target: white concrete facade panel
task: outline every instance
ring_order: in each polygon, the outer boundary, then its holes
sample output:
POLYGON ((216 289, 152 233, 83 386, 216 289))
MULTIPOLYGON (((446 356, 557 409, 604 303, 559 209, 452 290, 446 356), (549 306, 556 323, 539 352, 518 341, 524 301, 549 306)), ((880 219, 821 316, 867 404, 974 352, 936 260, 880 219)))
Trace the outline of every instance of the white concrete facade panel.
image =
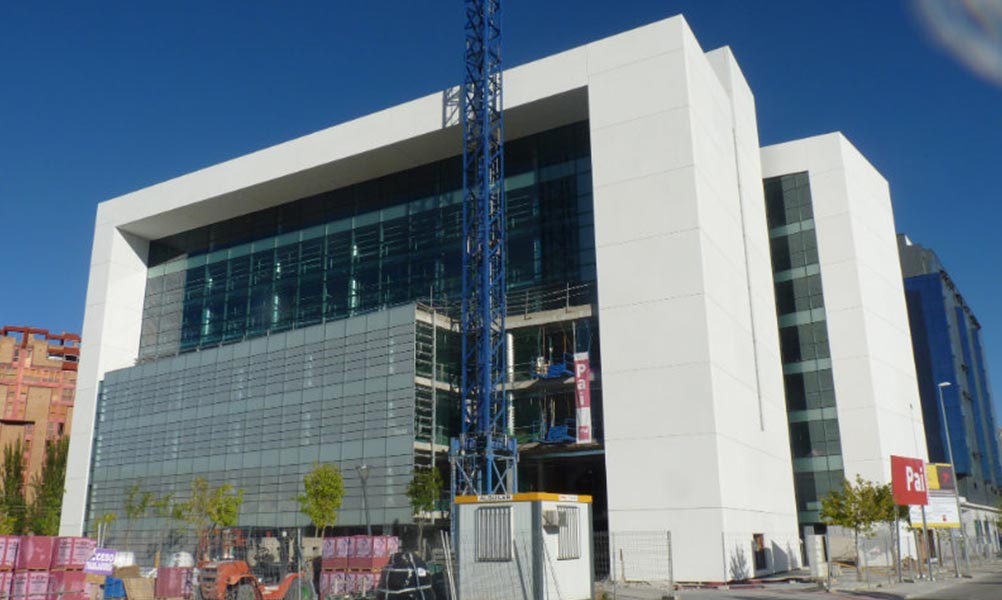
MULTIPOLYGON (((750 92, 732 99, 728 92, 745 84, 731 57, 723 57, 728 86, 686 27, 676 57, 684 64, 685 80, 671 82, 671 88, 686 91, 687 105, 670 109, 672 122, 689 130, 653 130, 659 108, 633 103, 629 114, 599 114, 615 107, 603 100, 665 88, 657 80, 678 72, 677 68, 646 72, 631 64, 630 75, 589 81, 590 112, 592 129, 600 319, 602 323, 610 530, 670 528, 675 544, 688 550, 675 561, 686 579, 721 580, 730 578, 728 561, 707 561, 711 547, 723 557, 749 545, 754 531, 789 542, 797 540, 787 431, 783 409, 775 317, 768 262, 756 266, 756 280, 749 278, 745 236, 757 247, 759 261, 766 255, 767 242, 757 156, 757 135, 750 92), (668 205, 689 217, 695 213, 698 237, 680 233, 669 223, 638 223, 633 235, 683 237, 692 242, 673 244, 676 257, 645 253, 646 245, 627 242, 631 227, 619 224, 606 230, 607 221, 637 220, 636 213, 625 211, 617 192, 624 182, 630 182, 630 205, 668 205), (697 431, 704 418, 713 418, 713 433, 697 440, 680 435, 636 436, 653 428, 641 423, 637 405, 668 403, 653 412, 666 422, 663 430, 674 432, 676 420, 697 431), (667 299, 639 305, 623 302, 646 291, 651 285, 613 274, 624 269, 665 280, 657 285, 667 299), (768 309, 754 312, 766 334, 762 360, 757 363, 749 297, 754 294, 768 309), (664 186, 646 185, 658 176, 677 180, 690 176, 693 183, 673 188, 686 196, 664 196, 664 186), (672 267, 679 263, 698 263, 699 279, 672 267), (619 377, 658 366, 663 368, 654 378, 619 377), (664 133, 687 148, 664 152, 664 133), (679 403, 672 398, 695 389, 704 395, 679 403), (758 379, 767 378, 768 399, 760 398, 758 379), (742 544, 721 548, 722 539, 748 539, 742 544), (654 456, 663 457, 655 467, 641 467, 654 456), (755 481, 755 499, 749 499, 747 482, 755 481), (709 369, 678 369, 687 364, 705 364, 709 369), (746 182, 747 195, 740 193, 739 170, 746 182), (769 410, 769 427, 763 428, 762 410, 769 410), (607 80, 616 82, 617 90, 602 89, 607 80), (749 223, 742 217, 742 205, 749 206, 749 223), (644 399, 626 403, 620 399, 637 396, 644 399), (735 114, 752 120, 737 124, 735 114), (662 483, 638 483, 646 477, 662 483), (742 167, 736 157, 740 154, 747 160, 742 167), (661 323, 678 323, 667 331, 661 323), (696 481, 689 469, 703 474, 696 481), (743 146, 736 147, 739 129, 743 146), (744 230, 757 221, 757 229, 744 230)), ((645 208, 641 214, 668 214, 668 209, 645 208)))
POLYGON ((841 134, 833 133, 762 148, 763 178, 807 171, 809 177, 837 407, 845 474, 850 480, 857 474, 883 484, 890 481, 889 455, 895 454, 925 458, 927 454, 900 267, 889 188, 879 173, 841 134))

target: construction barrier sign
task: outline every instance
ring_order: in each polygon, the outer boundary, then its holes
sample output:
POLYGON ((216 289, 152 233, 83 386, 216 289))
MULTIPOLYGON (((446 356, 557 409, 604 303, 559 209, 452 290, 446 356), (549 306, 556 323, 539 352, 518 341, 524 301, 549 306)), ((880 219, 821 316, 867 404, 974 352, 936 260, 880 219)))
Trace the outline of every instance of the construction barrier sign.
POLYGON ((892 488, 895 505, 928 505, 928 495, 926 479, 926 468, 924 462, 921 458, 913 458, 891 455, 892 488))
POLYGON ((111 549, 97 548, 86 562, 83 571, 89 574, 111 576, 114 571, 114 562, 117 552, 111 549))
POLYGON ((574 354, 575 401, 577 430, 576 439, 577 443, 592 443, 590 384, 590 364, 588 351, 574 354))
MULTIPOLYGON (((956 482, 953 468, 951 464, 934 463, 925 465, 926 478, 928 489, 928 504, 926 508, 926 521, 927 527, 932 529, 945 528, 960 528, 960 520, 957 507, 956 488, 956 482)), ((915 506, 910 511, 910 519, 913 527, 918 528, 922 526, 921 511, 915 506)))
MULTIPOLYGON (((926 507, 926 526, 931 529, 960 528, 960 521, 957 510, 957 502, 953 492, 929 492, 929 503, 926 507)), ((912 528, 922 528, 921 506, 911 506, 909 513, 912 528)))

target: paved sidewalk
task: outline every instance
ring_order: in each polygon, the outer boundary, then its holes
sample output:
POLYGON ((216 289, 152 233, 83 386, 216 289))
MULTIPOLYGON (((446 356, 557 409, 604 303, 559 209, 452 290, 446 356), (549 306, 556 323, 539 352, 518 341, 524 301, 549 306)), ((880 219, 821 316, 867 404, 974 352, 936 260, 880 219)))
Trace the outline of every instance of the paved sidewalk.
MULTIPOLYGON (((977 598, 1002 599, 1002 582, 1002 566, 1002 562, 991 564, 972 568, 972 576, 958 579, 951 574, 932 581, 924 580, 903 583, 889 582, 885 573, 882 581, 872 574, 870 584, 857 581, 853 570, 844 570, 830 592, 815 584, 791 581, 791 577, 758 580, 751 582, 701 589, 680 589, 677 597, 683 600, 765 600, 769 599, 792 600, 919 600, 925 598, 931 600, 952 599, 967 600, 967 591, 958 592, 957 587, 970 585, 972 589, 977 588, 977 598)), ((648 596, 631 591, 619 594, 617 600, 654 600, 656 596, 648 596)), ((804 573, 790 573, 795 576, 804 573)))
MULTIPOLYGON (((873 581, 868 584, 855 581, 855 571, 849 573, 843 572, 842 580, 834 585, 832 591, 853 596, 891 599, 895 598, 903 600, 936 595, 943 590, 954 587, 959 584, 981 580, 1002 574, 1002 563, 995 563, 982 566, 972 566, 970 575, 958 579, 952 573, 948 575, 936 573, 937 577, 932 581, 925 579, 900 583, 877 582, 873 581)), ((1002 600, 1002 589, 998 596, 1002 600)))

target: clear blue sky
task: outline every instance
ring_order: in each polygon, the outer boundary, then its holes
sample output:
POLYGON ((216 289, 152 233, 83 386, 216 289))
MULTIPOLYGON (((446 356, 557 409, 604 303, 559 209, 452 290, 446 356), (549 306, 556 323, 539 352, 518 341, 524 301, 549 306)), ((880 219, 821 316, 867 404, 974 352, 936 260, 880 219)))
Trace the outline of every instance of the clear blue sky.
MULTIPOLYGON (((0 7, 0 219, 3 247, 0 322, 71 331, 81 330, 95 205, 100 201, 456 84, 461 74, 463 12, 460 0, 360 2, 200 2, 5 2, 0 7)), ((505 61, 510 67, 677 13, 685 14, 705 50, 730 44, 756 94, 763 145, 840 129, 890 181, 899 230, 938 252, 983 324, 998 395, 1002 395, 1002 327, 999 230, 1002 199, 1002 88, 978 78, 936 45, 922 29, 907 1, 597 1, 509 0, 505 8, 505 61)))

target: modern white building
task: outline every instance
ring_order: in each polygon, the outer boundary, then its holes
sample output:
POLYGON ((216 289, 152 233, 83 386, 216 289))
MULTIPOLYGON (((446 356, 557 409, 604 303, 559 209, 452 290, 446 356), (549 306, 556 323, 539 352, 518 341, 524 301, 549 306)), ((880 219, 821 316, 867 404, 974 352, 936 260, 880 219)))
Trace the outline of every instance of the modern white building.
MULTIPOLYGON (((682 17, 675 17, 505 71, 509 231, 508 281, 516 432, 521 443, 520 490, 590 494, 598 532, 671 532, 676 580, 721 581, 784 570, 800 563, 798 524, 816 524, 820 497, 848 475, 888 481, 890 454, 927 456, 888 183, 839 133, 759 149, 754 97, 730 49, 703 50, 682 17), (567 356, 589 351, 595 441, 573 444, 573 379, 565 371, 567 356)), ((105 512, 114 512, 131 482, 183 498, 195 475, 245 488, 242 525, 280 527, 306 525, 292 498, 313 461, 338 463, 345 475, 347 492, 339 526, 407 527, 412 518, 403 491, 417 466, 445 466, 444 442, 457 426, 450 306, 458 297, 461 134, 456 89, 449 89, 105 202, 97 210, 62 532, 78 535, 105 512), (433 288, 438 310, 434 326, 425 304, 433 288)), ((156 524, 138 524, 137 539, 156 524)))
POLYGON ((762 148, 761 158, 773 252, 773 263, 791 432, 791 444, 801 524, 819 523, 820 498, 857 475, 882 484, 890 481, 890 454, 927 458, 923 422, 890 194, 888 183, 842 134, 832 133, 762 148))
POLYGON ((728 48, 704 53, 682 20, 669 20, 634 33, 650 35, 649 43, 624 35, 596 44, 597 48, 636 52, 627 66, 590 76, 588 90, 593 149, 600 320, 602 336, 606 458, 610 532, 671 529, 679 578, 702 580, 740 579, 758 570, 754 565, 777 568, 799 563, 786 423, 758 151, 758 139, 753 96, 728 48))

